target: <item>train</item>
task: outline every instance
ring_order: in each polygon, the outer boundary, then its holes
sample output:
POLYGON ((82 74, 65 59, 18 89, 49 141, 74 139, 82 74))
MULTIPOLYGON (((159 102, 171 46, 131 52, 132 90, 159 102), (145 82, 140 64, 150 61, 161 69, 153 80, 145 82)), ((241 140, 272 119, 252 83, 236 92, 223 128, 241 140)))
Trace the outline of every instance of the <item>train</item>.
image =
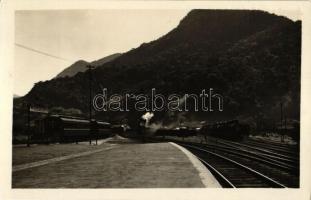
POLYGON ((186 126, 180 126, 182 127, 177 127, 173 129, 169 129, 163 128, 158 129, 155 133, 155 136, 161 136, 163 137, 168 136, 185 137, 196 136, 197 134, 196 130, 186 126))
POLYGON ((206 136, 231 140, 240 140, 244 138, 244 136, 248 136, 250 132, 250 126, 247 124, 242 123, 237 120, 230 120, 228 121, 222 121, 204 125, 200 128, 199 127, 195 128, 192 128, 184 126, 178 127, 171 129, 161 128, 156 131, 154 135, 155 136, 159 136, 166 137, 164 136, 183 137, 189 137, 201 135, 206 136))
POLYGON ((90 139, 100 139, 109 137, 114 134, 113 127, 110 123, 101 121, 93 120, 89 120, 82 118, 69 116, 55 115, 51 115, 45 117, 41 119, 35 120, 34 125, 34 129, 32 139, 34 141, 39 141, 49 143, 53 143, 60 142, 58 143, 72 142, 76 142, 90 139))
POLYGON ((200 135, 209 136, 219 138, 233 140, 240 140, 245 136, 249 135, 250 129, 249 125, 241 123, 237 120, 223 121, 204 125, 200 128, 192 128, 185 126, 174 127, 173 129, 161 128, 155 131, 150 128, 143 126, 141 122, 137 128, 125 128, 124 125, 113 125, 107 122, 96 120, 88 120, 83 118, 59 115, 50 115, 34 121, 32 140, 33 142, 54 143, 77 142, 92 139, 100 139, 110 137, 116 134, 119 134, 126 137, 140 137, 144 138, 147 136, 158 136, 188 137, 200 135))
POLYGON ((249 135, 250 131, 250 126, 247 124, 242 123, 238 120, 228 120, 230 121, 225 121, 204 125, 199 131, 201 135, 210 136, 218 138, 226 139, 231 140, 240 140, 249 135))

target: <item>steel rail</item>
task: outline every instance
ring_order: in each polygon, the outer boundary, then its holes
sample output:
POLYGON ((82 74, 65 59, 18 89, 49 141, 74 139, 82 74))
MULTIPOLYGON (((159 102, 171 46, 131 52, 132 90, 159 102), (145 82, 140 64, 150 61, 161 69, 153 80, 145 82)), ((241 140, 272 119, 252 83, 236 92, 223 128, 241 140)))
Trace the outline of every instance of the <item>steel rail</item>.
POLYGON ((196 156, 208 169, 214 172, 214 174, 216 174, 218 178, 219 176, 222 180, 224 182, 232 188, 236 188, 236 186, 229 181, 228 178, 227 179, 224 175, 211 165, 201 158, 197 156, 196 156))
POLYGON ((261 147, 256 146, 258 147, 256 147, 245 144, 240 143, 236 142, 226 141, 222 140, 224 141, 218 141, 221 143, 228 145, 235 146, 233 145, 240 146, 256 150, 260 151, 274 155, 278 157, 282 157, 287 159, 298 160, 297 158, 274 152, 270 150, 264 149, 261 147))
POLYGON ((286 188, 286 186, 280 183, 265 175, 255 170, 240 163, 231 159, 213 152, 195 146, 184 144, 180 144, 183 146, 194 149, 211 154, 219 158, 223 158, 222 159, 234 164, 246 170, 263 179, 277 187, 282 188, 286 188))
POLYGON ((272 157, 268 155, 259 153, 253 152, 237 148, 227 147, 226 146, 214 145, 209 144, 203 147, 209 148, 213 148, 230 153, 238 155, 243 155, 241 156, 247 157, 254 160, 258 160, 266 163, 267 164, 275 165, 283 168, 289 170, 294 170, 298 169, 295 162, 291 160, 285 160, 281 158, 275 157, 274 156, 272 157), (286 162, 290 162, 292 164, 284 163, 286 162), (238 153, 237 151, 238 151, 242 153, 238 153), (236 152, 235 152, 232 151, 236 151, 236 152), (255 155, 256 157, 253 156, 255 155))
POLYGON ((294 148, 288 147, 290 148, 275 146, 276 145, 264 144, 265 143, 259 144, 261 143, 247 141, 247 142, 244 143, 247 145, 254 145, 258 147, 263 147, 264 145, 264 149, 265 148, 277 151, 291 154, 297 154, 292 151, 295 151, 297 150, 298 152, 298 148, 294 148))

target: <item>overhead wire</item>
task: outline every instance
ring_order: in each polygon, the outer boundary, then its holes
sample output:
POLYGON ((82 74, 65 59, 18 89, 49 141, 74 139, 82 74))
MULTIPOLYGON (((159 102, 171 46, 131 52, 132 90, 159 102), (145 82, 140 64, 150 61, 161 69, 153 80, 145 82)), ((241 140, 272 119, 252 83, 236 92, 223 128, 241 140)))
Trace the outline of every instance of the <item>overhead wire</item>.
POLYGON ((43 51, 38 50, 28 46, 22 44, 16 43, 15 44, 16 46, 30 51, 43 55, 57 59, 69 62, 72 62, 72 60, 60 57, 61 56, 57 56, 43 51))

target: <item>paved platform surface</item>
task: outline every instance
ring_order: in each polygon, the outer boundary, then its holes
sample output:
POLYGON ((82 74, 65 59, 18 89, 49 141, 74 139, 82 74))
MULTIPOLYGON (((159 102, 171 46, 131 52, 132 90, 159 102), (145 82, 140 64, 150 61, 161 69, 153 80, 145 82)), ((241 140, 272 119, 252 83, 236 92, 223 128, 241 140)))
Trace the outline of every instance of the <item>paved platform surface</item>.
MULTIPOLYGON (((67 153, 58 152, 56 155, 63 155, 59 157, 52 155, 45 157, 35 156, 36 152, 33 146, 32 153, 36 159, 27 159, 32 163, 28 163, 26 158, 22 162, 18 162, 18 157, 23 157, 21 152, 18 151, 18 156, 13 152, 15 159, 13 169, 23 165, 25 167, 12 173, 12 187, 15 188, 183 188, 218 187, 219 185, 212 175, 208 171, 196 166, 194 161, 179 148, 169 143, 136 143, 130 140, 122 138, 115 138, 102 143, 95 147, 84 145, 84 147, 73 146, 73 144, 67 144, 67 148, 72 150, 62 150, 67 153), (88 152, 87 154, 82 154, 81 149, 88 152), (32 166, 37 163, 42 163, 39 165, 32 166)), ((49 148, 54 149, 57 147, 51 146, 45 146, 46 150, 49 148)), ((38 151, 44 149, 44 147, 38 146, 38 151)), ((62 145, 62 149, 66 149, 66 146, 62 145)), ((23 153, 27 154, 27 150, 23 153)))

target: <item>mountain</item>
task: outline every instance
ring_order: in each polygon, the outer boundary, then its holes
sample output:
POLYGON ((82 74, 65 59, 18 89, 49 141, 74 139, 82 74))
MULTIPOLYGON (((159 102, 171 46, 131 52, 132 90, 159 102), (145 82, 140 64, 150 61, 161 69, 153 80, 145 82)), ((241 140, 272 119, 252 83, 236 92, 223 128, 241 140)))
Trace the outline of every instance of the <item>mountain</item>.
POLYGON ((14 94, 13 93, 13 98, 19 98, 21 96, 14 94))
POLYGON ((98 60, 92 61, 94 62, 91 62, 92 65, 96 67, 100 66, 108 62, 112 61, 122 55, 121 53, 116 53, 105 57, 98 60))
POLYGON ((80 60, 76 62, 71 65, 58 74, 55 78, 66 77, 71 77, 75 75, 79 72, 83 72, 87 70, 86 66, 90 63, 89 62, 82 60, 80 60))
POLYGON ((116 53, 111 55, 110 55, 98 60, 94 61, 90 63, 86 61, 82 60, 80 60, 76 62, 58 74, 55 78, 66 77, 71 77, 75 75, 79 72, 85 72, 87 69, 87 65, 91 64, 92 65, 95 67, 102 65, 113 60, 121 55, 120 53, 116 53))
MULTIPOLYGON (((212 88, 224 97, 224 112, 189 112, 185 114, 187 119, 222 120, 235 118, 249 120, 253 123, 261 123, 272 122, 279 119, 281 101, 287 116, 299 120, 300 110, 300 78, 301 34, 301 21, 294 22, 284 17, 257 10, 191 10, 177 27, 157 40, 143 44, 139 47, 123 54, 112 61, 100 65, 92 71, 94 79, 93 86, 93 94, 101 93, 102 87, 108 88, 110 94, 115 93, 120 94, 127 92, 149 94, 152 88, 156 88, 157 92, 166 95, 173 94, 198 93, 203 89, 212 88)), ((22 100, 49 107, 60 106, 67 108, 77 108, 87 113, 88 107, 89 73, 79 73, 73 77, 65 77, 37 83, 22 100)), ((141 116, 142 112, 128 112, 124 113, 112 112, 96 113, 97 117, 113 119, 121 119, 125 117, 135 121, 141 116)), ((155 115, 154 119, 162 120, 168 117, 168 113, 160 112, 155 115)))

